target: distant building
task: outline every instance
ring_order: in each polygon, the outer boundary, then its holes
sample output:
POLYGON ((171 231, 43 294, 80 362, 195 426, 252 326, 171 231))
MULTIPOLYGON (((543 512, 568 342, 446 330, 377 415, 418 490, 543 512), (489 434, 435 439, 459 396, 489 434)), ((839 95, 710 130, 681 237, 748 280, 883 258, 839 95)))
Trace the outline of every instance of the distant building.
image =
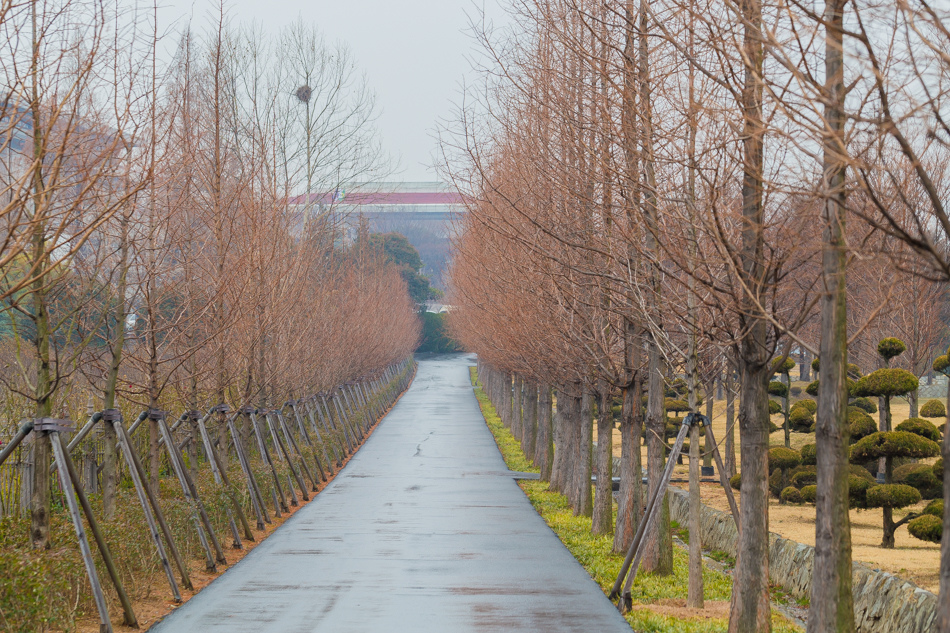
POLYGON ((397 232, 405 235, 420 254, 424 265, 423 272, 436 287, 445 288, 442 276, 449 262, 454 222, 465 210, 464 197, 449 185, 438 182, 366 182, 340 188, 331 193, 315 193, 289 198, 289 204, 303 209, 305 215, 330 212, 339 217, 351 234, 355 232, 360 218, 365 218, 371 232, 397 232))

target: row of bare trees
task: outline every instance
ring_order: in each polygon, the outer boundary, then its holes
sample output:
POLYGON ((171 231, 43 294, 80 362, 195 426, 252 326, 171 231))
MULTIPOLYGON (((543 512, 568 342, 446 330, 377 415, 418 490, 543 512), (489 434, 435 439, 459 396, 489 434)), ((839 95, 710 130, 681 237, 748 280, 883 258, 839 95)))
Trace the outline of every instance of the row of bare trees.
MULTIPOLYGON (((666 456, 664 400, 671 376, 685 377, 692 411, 703 393, 711 401, 715 377, 736 375, 742 482, 741 527, 730 615, 730 632, 769 631, 768 515, 769 383, 783 357, 812 355, 821 361, 817 423, 818 481, 815 563, 808 631, 854 631, 848 491, 847 362, 877 362, 873 343, 883 335, 910 338, 917 351, 907 361, 919 376, 943 350, 946 283, 950 278, 950 218, 945 211, 950 135, 947 100, 950 83, 950 14, 924 0, 882 4, 871 0, 804 2, 692 0, 627 0, 621 4, 584 0, 528 0, 510 3, 511 27, 483 34, 484 79, 443 137, 447 171, 470 200, 452 271, 452 328, 486 367, 556 389, 558 414, 554 432, 557 452, 589 464, 593 401, 603 417, 613 397, 621 396, 622 471, 615 548, 625 549, 640 518, 640 437, 645 427, 649 492, 657 485, 666 456)), ((665 574, 673 565, 667 511, 650 541, 643 568, 665 574)), ((938 630, 950 633, 950 517, 944 514, 938 630)), ((586 481, 579 496, 568 495, 578 513, 592 510, 586 481)), ((598 449, 611 442, 611 425, 598 425, 598 449)), ((592 527, 601 533, 612 529, 608 513, 592 527)))
MULTIPOLYGON (((374 99, 345 47, 326 45, 315 28, 298 19, 274 36, 230 23, 221 4, 200 34, 187 25, 170 36, 158 33, 156 4, 75 0, 57 3, 32 1, 0 5, 0 67, 6 92, 0 102, 0 269, 1 388, 16 395, 5 414, 11 416, 77 419, 88 401, 96 408, 197 409, 220 403, 266 407, 375 374, 410 354, 419 336, 418 319, 398 271, 349 233, 331 207, 287 205, 288 196, 301 190, 332 191, 352 180, 379 176, 387 167, 376 146, 374 99)), ((32 541, 35 548, 49 548, 50 438, 37 432, 32 449, 32 541)), ((118 470, 115 432, 107 426, 101 478, 105 520, 114 515, 118 470)), ((156 492, 161 468, 157 419, 149 418, 146 469, 156 492)), ((227 447, 226 428, 218 440, 227 447)))

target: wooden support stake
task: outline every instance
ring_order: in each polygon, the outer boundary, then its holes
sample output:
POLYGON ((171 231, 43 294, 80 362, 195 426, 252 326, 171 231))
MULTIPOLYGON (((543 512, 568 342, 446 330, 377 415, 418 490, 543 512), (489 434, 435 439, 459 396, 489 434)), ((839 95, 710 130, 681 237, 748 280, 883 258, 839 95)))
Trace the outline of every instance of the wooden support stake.
POLYGON ((144 484, 147 479, 146 474, 140 460, 131 445, 130 437, 121 421, 113 422, 117 432, 118 443, 122 449, 130 469, 136 473, 139 483, 148 499, 160 528, 177 567, 183 585, 190 590, 194 589, 186 566, 175 543, 160 506, 150 487, 144 484))
POLYGON ((233 422, 233 418, 227 421, 229 431, 234 442, 240 465, 247 481, 248 490, 252 506, 256 516, 258 530, 263 530, 265 522, 270 522, 254 476, 244 451, 243 445, 239 440, 239 436, 233 422))
POLYGON ((287 499, 281 487, 279 475, 270 454, 258 425, 255 412, 249 414, 252 425, 253 431, 257 439, 260 451, 271 472, 275 489, 274 491, 275 497, 279 494, 279 505, 275 503, 275 514, 279 519, 281 510, 285 512, 289 511, 287 499))

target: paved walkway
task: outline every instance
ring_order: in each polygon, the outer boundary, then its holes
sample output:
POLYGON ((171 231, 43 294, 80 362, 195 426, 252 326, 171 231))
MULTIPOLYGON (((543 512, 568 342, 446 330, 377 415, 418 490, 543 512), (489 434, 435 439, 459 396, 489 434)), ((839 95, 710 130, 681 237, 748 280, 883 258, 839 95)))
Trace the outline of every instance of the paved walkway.
POLYGON ((338 633, 453 633, 469 631, 631 632, 614 607, 539 517, 509 474, 482 417, 468 379, 472 357, 450 356, 421 361, 413 385, 335 480, 249 555, 151 630, 160 633, 209 632, 289 633, 319 631, 338 633))

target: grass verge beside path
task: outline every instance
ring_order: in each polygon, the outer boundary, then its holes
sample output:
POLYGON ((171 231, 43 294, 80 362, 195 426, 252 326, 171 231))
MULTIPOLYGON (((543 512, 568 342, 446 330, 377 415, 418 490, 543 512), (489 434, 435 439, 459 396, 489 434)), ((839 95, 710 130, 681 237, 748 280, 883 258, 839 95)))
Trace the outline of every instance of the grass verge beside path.
MULTIPOLYGON (((688 581, 688 554, 680 548, 674 548, 674 572, 670 577, 640 573, 632 587, 634 610, 624 616, 634 631, 654 633, 725 633, 728 629, 728 603, 731 592, 731 578, 720 572, 704 567, 704 585, 707 608, 703 610, 685 609, 685 603, 688 581)), ((563 494, 549 491, 547 482, 523 480, 518 483, 538 513, 606 594, 610 589, 620 569, 623 557, 612 552, 612 536, 596 536, 591 533, 591 517, 575 516, 563 494)), ((509 469, 521 472, 540 472, 526 458, 519 443, 502 423, 495 409, 477 381, 476 370, 472 367, 471 374, 476 396, 487 424, 509 469)), ((792 633, 800 631, 779 614, 773 614, 773 632, 778 633, 792 633)))

